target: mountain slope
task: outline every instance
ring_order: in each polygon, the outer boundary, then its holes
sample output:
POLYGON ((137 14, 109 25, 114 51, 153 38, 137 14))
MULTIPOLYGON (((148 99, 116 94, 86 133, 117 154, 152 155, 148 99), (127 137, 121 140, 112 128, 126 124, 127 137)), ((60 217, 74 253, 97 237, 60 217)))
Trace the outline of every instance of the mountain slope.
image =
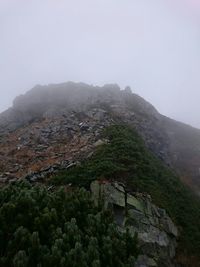
POLYGON ((200 161, 200 130, 196 129, 184 124, 177 122, 159 114, 153 106, 137 95, 132 93, 129 88, 122 90, 116 85, 106 85, 103 87, 97 87, 91 86, 81 83, 75 83, 69 82, 63 84, 44 86, 37 86, 24 95, 18 97, 14 100, 13 107, 4 112, 0 116, 0 142, 1 178, 2 182, 15 177, 21 177, 31 172, 38 171, 42 168, 47 168, 51 165, 67 165, 89 155, 92 151, 100 133, 101 129, 113 124, 120 122, 126 123, 134 127, 143 138, 147 147, 167 165, 175 169, 180 176, 183 182, 187 184, 196 192, 200 193, 200 175, 199 171, 200 161), (80 149, 83 153, 80 157, 80 149))
POLYGON ((96 179, 103 181, 112 180, 125 183, 128 191, 145 192, 150 194, 157 205, 167 210, 167 211, 179 228, 179 241, 178 252, 179 261, 188 266, 198 266, 200 245, 200 199, 185 185, 181 181, 191 186, 194 192, 200 193, 199 182, 200 147, 200 131, 184 124, 174 121, 159 114, 153 106, 137 95, 132 93, 129 88, 121 91, 117 85, 106 85, 102 87, 95 87, 84 84, 77 84, 70 82, 62 85, 37 86, 22 96, 16 98, 11 108, 0 115, 0 181, 2 185, 24 178, 32 183, 36 182, 53 185, 68 184, 89 188, 90 182, 96 179))
POLYGON ((62 172, 53 178, 53 184, 67 184, 80 185, 88 187, 92 180, 98 179, 103 180, 115 180, 123 182, 130 191, 147 192, 152 196, 154 202, 161 207, 167 210, 171 217, 179 227, 180 232, 179 245, 179 255, 199 255, 200 245, 200 201, 198 197, 194 195, 187 187, 183 185, 177 176, 158 159, 152 153, 147 150, 142 140, 135 131, 124 125, 119 126, 112 126, 106 129, 104 136, 109 142, 99 147, 94 155, 85 161, 81 165, 62 172))

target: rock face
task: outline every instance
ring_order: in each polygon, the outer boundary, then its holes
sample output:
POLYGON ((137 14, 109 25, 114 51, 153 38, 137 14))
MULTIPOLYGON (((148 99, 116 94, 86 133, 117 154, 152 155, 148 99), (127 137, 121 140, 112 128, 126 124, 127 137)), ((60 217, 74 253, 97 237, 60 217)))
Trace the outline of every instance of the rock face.
POLYGON ((170 218, 163 209, 161 209, 152 203, 150 196, 146 194, 128 193, 123 185, 116 182, 111 183, 106 181, 94 181, 91 185, 91 190, 94 201, 98 204, 99 201, 104 201, 105 208, 111 208, 114 214, 115 219, 121 231, 123 231, 126 226, 133 235, 137 234, 138 239, 138 243, 140 250, 140 254, 136 260, 135 267, 174 267, 173 258, 175 257, 176 243, 178 232, 176 227, 170 218))
POLYGON ((153 106, 137 95, 131 92, 130 87, 126 87, 125 90, 120 90, 119 86, 114 84, 97 87, 81 83, 68 82, 63 84, 43 86, 37 86, 23 95, 18 97, 14 100, 13 107, 0 114, 0 181, 4 181, 23 176, 50 166, 55 164, 62 165, 63 161, 73 162, 88 156, 92 152, 94 143, 98 141, 102 129, 114 123, 126 123, 134 127, 143 138, 148 148, 168 165, 176 169, 182 180, 200 194, 200 131, 198 130, 160 115, 153 106), (81 156, 77 156, 82 151, 81 156))

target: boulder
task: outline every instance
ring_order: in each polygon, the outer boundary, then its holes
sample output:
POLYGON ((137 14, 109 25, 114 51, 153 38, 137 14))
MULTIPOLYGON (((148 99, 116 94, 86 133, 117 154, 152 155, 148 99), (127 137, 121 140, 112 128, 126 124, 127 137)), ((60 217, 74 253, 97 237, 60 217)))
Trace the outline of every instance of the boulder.
POLYGON ((136 261, 136 267, 164 267, 162 266, 173 267, 173 258, 175 257, 176 243, 176 239, 178 235, 178 231, 171 219, 167 214, 165 210, 161 209, 154 204, 148 194, 127 193, 125 186, 117 182, 101 181, 95 181, 91 183, 91 188, 92 196, 97 206, 100 200, 106 209, 111 208, 113 212, 115 220, 118 225, 120 230, 124 231, 127 226, 129 231, 133 236, 136 234, 138 239, 138 244, 141 254, 136 261))

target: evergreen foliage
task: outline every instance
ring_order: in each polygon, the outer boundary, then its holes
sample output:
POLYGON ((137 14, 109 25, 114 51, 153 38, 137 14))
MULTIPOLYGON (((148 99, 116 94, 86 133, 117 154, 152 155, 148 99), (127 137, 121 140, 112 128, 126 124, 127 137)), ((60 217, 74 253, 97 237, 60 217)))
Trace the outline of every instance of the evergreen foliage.
POLYGON ((109 139, 110 143, 102 146, 98 149, 91 159, 86 160, 82 165, 68 171, 60 174, 53 178, 53 183, 58 184, 63 184, 70 182, 76 185, 80 184, 87 187, 93 179, 105 179, 120 180, 127 183, 128 187, 136 191, 146 192, 150 193, 156 205, 165 208, 174 221, 179 227, 180 234, 179 249, 184 253, 199 255, 200 247, 200 202, 198 197, 194 196, 192 192, 185 186, 182 183, 176 175, 158 159, 152 153, 148 151, 143 141, 134 130, 124 125, 110 127, 104 132, 104 137, 109 139))
POLYGON ((123 233, 119 231, 113 220, 111 212, 100 207, 95 207, 90 197, 90 193, 83 189, 70 190, 65 188, 61 188, 54 192, 50 192, 43 186, 37 186, 33 187, 24 181, 8 186, 0 190, 0 266, 5 267, 91 267, 130 267, 134 266, 134 256, 137 256, 136 240, 130 236, 128 232, 123 233))

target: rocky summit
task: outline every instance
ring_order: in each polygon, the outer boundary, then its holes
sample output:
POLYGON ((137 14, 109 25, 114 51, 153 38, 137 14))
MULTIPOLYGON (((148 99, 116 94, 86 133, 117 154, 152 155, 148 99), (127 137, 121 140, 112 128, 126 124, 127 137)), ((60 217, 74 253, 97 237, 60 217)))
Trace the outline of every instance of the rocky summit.
POLYGON ((46 174, 50 175, 51 172, 60 168, 64 168, 89 156, 97 145, 101 143, 100 136, 102 129, 110 125, 118 123, 125 123, 135 128, 144 140, 148 148, 166 164, 175 170, 185 184, 189 185, 198 195, 200 191, 200 130, 194 128, 161 115, 154 107, 139 96, 135 94, 127 86, 124 90, 120 90, 119 85, 111 84, 101 87, 78 83, 69 82, 67 83, 44 86, 37 86, 23 95, 19 96, 15 99, 11 108, 0 114, 0 179, 1 183, 14 180, 27 175, 32 179, 43 178, 46 174), (39 172, 41 175, 34 175, 39 172))

